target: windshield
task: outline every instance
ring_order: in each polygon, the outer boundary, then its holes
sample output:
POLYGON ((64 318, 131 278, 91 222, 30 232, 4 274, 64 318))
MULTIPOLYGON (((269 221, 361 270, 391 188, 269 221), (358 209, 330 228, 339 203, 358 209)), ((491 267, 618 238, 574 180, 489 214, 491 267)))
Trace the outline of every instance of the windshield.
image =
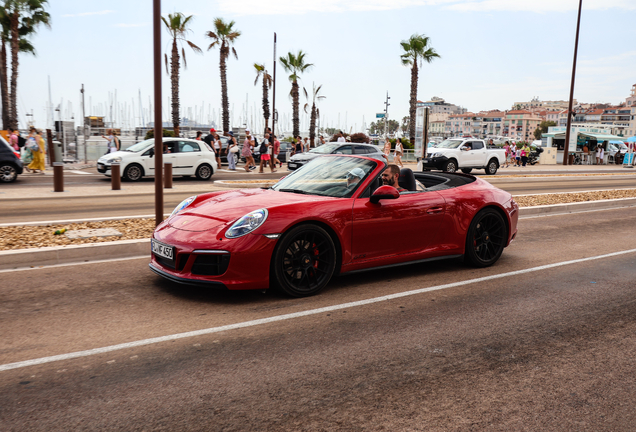
POLYGON ((149 140, 142 141, 138 143, 126 148, 124 151, 135 152, 140 152, 146 149, 151 145, 154 145, 154 139, 147 139, 149 140))
POLYGON ((275 191, 285 192, 335 197, 350 197, 370 172, 374 170, 378 163, 377 161, 345 156, 323 157, 314 159, 302 167, 282 179, 271 188, 275 191))
POLYGON ((445 140, 440 144, 436 147, 439 148, 443 148, 454 149, 459 147, 459 145, 464 141, 462 140, 456 140, 448 139, 450 140, 445 140))
POLYGON ((328 144, 322 145, 319 147, 312 149, 309 151, 310 153, 325 154, 329 154, 336 150, 340 145, 341 144, 337 144, 333 143, 335 144, 328 144))

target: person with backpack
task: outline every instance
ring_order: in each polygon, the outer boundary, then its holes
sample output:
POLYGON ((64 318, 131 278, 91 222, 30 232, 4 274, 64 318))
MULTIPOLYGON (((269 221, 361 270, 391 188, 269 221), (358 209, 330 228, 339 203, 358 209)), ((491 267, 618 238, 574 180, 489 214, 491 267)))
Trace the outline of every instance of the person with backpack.
POLYGON ((260 146, 259 150, 260 154, 260 158, 259 173, 264 173, 263 168, 269 163, 270 168, 272 173, 276 171, 272 159, 270 152, 271 146, 268 133, 266 133, 264 138, 260 146))

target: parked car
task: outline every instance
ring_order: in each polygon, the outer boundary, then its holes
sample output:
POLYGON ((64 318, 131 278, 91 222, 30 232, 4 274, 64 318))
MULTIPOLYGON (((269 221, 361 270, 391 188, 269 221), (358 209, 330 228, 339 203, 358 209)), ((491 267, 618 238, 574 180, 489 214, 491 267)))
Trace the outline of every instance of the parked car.
MULTIPOLYGON (((209 180, 218 168, 215 158, 215 154, 204 142, 183 138, 163 138, 163 142, 169 152, 163 154, 163 162, 173 162, 173 175, 190 176, 194 175, 201 180, 209 180)), ((154 154, 155 139, 149 139, 133 145, 123 150, 107 154, 99 158, 97 162, 97 171, 111 177, 111 165, 117 161, 120 165, 120 171, 123 179, 131 181, 137 181, 146 176, 154 176, 155 165, 154 154)))
POLYGON ((23 173, 23 164, 20 158, 20 153, 15 151, 4 138, 0 136, 0 182, 5 183, 10 183, 15 181, 19 175, 23 173))
POLYGON ((401 170, 398 184, 406 190, 401 192, 391 185, 382 185, 381 176, 387 165, 385 161, 362 156, 328 155, 315 159, 281 179, 273 187, 211 192, 187 198, 175 208, 170 217, 157 226, 152 236, 150 270, 174 282, 235 290, 280 288, 289 295, 298 297, 316 294, 337 274, 411 262, 462 257, 472 266, 483 267, 493 265, 517 234, 518 206, 510 194, 477 177, 454 173, 415 173, 407 168, 401 170))
POLYGON ((311 160, 317 157, 329 154, 362 155, 386 162, 386 157, 379 147, 370 144, 356 143, 345 143, 331 142, 324 145, 311 149, 309 152, 299 153, 292 156, 287 164, 289 170, 296 170, 311 160))
POLYGON ((505 149, 487 148, 486 144, 483 140, 471 138, 458 138, 456 139, 447 139, 440 144, 433 150, 429 152, 430 156, 422 159, 423 168, 428 169, 436 169, 450 172, 454 172, 460 169, 465 173, 469 173, 474 169, 485 169, 487 175, 494 175, 501 164, 505 163, 505 149))

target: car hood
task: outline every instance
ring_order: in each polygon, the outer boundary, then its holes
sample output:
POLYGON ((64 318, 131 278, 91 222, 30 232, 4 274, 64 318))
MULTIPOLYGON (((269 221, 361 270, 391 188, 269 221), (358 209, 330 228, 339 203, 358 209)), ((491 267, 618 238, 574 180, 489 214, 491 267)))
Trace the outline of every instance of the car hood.
POLYGON ((305 153, 301 153, 293 155, 290 160, 293 161, 301 161, 310 160, 316 157, 325 155, 321 154, 307 152, 303 152, 305 153))
POLYGON ((303 203, 337 199, 337 198, 298 194, 286 192, 280 192, 269 189, 242 189, 224 192, 201 195, 192 204, 176 215, 171 217, 166 221, 171 227, 182 230, 199 232, 213 229, 226 224, 232 223, 241 217, 252 211, 263 208, 267 208, 269 212, 278 207, 303 203))
POLYGON ((117 157, 123 158, 122 159, 122 160, 130 157, 134 155, 139 157, 140 153, 133 152, 127 151, 115 151, 117 152, 108 153, 105 155, 101 156, 98 160, 98 162, 102 162, 103 163, 110 159, 117 157))

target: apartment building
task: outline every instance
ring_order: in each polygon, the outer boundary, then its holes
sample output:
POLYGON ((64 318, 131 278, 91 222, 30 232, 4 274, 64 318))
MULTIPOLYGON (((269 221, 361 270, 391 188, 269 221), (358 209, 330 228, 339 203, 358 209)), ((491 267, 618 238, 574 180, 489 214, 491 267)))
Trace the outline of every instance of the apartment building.
POLYGON ((422 101, 417 101, 417 107, 429 107, 429 114, 444 114, 448 115, 457 114, 462 114, 466 112, 466 109, 456 105, 448 103, 443 99, 438 97, 434 97, 429 101, 424 102, 422 101))
MULTIPOLYGON (((514 110, 530 110, 538 108, 550 111, 558 111, 567 110, 569 105, 569 101, 542 101, 537 98, 533 98, 530 102, 514 102, 512 108, 514 110)), ((573 100, 573 105, 578 105, 576 99, 573 100)))
POLYGON ((502 135, 507 136, 526 141, 534 139, 534 132, 537 128, 543 119, 530 111, 526 110, 512 110, 505 113, 505 117, 503 124, 502 135))

